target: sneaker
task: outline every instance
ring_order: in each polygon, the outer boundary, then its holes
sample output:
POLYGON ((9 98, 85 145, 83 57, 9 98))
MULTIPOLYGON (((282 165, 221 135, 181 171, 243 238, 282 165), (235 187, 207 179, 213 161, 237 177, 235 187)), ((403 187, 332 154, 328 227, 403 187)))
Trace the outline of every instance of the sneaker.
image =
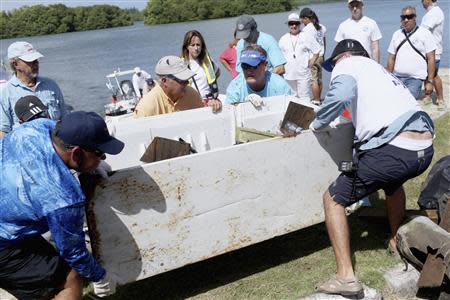
POLYGON ((350 279, 346 279, 338 278, 336 275, 321 285, 315 287, 315 291, 322 293, 339 295, 349 297, 364 297, 364 289, 361 283, 357 278, 350 279))

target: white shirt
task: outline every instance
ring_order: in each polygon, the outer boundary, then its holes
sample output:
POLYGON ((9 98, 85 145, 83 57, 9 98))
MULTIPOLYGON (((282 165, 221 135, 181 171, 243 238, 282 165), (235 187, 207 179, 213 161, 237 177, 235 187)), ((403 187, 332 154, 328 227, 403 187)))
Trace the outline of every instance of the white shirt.
POLYGON ((151 77, 151 75, 146 72, 147 71, 141 70, 141 75, 139 76, 135 73, 133 74, 132 79, 133 88, 137 96, 140 97, 142 96, 139 90, 142 89, 144 89, 146 81, 146 79, 152 78, 151 77))
POLYGON ((356 21, 350 18, 341 23, 339 26, 335 36, 335 41, 338 42, 345 39, 353 39, 359 41, 368 53, 371 58, 372 56, 372 51, 371 42, 379 40, 383 37, 376 22, 369 17, 363 16, 360 20, 356 21))
POLYGON ((285 68, 284 78, 288 80, 295 80, 305 78, 309 78, 311 75, 310 70, 308 67, 308 61, 311 54, 318 54, 320 51, 320 46, 312 36, 303 32, 298 33, 300 34, 294 35, 287 33, 280 38, 279 45, 283 54, 287 61, 285 68))
MULTIPOLYGON (((391 54, 396 55, 393 74, 402 77, 411 77, 423 80, 427 77, 427 62, 413 49, 408 41, 404 42, 398 51, 398 53, 395 53, 398 46, 406 37, 400 28, 393 35, 387 51, 391 54)), ((409 38, 413 45, 426 57, 426 54, 435 50, 436 46, 432 34, 426 29, 419 27, 409 38)))
POLYGON ((207 79, 206 73, 196 60, 190 60, 189 62, 189 66, 191 70, 195 73, 194 79, 195 81, 195 85, 193 81, 190 86, 194 88, 194 89, 198 90, 202 98, 203 99, 207 98, 206 97, 210 92, 210 88, 207 79))
POLYGON ((320 51, 319 56, 323 56, 325 51, 325 39, 326 27, 322 24, 318 23, 321 27, 321 30, 317 30, 312 22, 310 22, 304 27, 302 31, 305 33, 310 34, 317 42, 321 47, 320 51))
POLYGON ((349 75, 353 77, 357 84, 357 101, 352 101, 350 109, 355 127, 355 134, 359 141, 367 140, 374 136, 381 128, 386 127, 403 114, 408 111, 420 111, 420 105, 405 86, 395 77, 386 71, 384 67, 372 60, 361 56, 351 56, 337 63, 332 72, 331 77, 331 81, 339 75, 349 75))
POLYGON ((440 59, 440 55, 442 54, 443 50, 442 41, 444 26, 444 14, 442 10, 436 4, 432 4, 432 5, 428 7, 427 12, 422 19, 421 26, 426 28, 426 29, 430 30, 434 37, 437 46, 436 53, 436 59, 440 59))

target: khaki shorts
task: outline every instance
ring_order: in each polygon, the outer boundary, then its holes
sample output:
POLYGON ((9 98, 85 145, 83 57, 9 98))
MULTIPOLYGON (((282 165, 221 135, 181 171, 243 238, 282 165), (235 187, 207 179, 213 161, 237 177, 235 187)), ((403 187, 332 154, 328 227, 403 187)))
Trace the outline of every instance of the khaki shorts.
POLYGON ((311 68, 311 74, 312 76, 311 81, 314 82, 321 83, 322 79, 322 69, 321 64, 323 63, 324 59, 324 57, 320 55, 316 62, 311 68))

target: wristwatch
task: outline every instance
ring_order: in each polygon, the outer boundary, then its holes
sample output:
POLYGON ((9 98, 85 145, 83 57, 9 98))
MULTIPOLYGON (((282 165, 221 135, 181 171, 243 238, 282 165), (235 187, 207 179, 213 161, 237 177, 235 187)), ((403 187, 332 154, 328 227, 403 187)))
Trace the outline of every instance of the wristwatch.
POLYGON ((427 80, 424 82, 429 83, 433 85, 434 85, 434 80, 432 79, 425 79, 427 80))

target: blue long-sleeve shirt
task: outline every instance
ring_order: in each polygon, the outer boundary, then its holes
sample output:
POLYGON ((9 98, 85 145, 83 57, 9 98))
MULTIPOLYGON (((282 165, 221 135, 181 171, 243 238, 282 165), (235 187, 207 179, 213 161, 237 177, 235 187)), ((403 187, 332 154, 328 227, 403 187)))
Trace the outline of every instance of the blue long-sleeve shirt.
POLYGON ((0 140, 0 250, 8 247, 30 236, 37 235, 50 231, 62 258, 75 270, 82 276, 92 281, 98 281, 105 277, 105 271, 86 249, 83 228, 85 197, 77 180, 56 152, 51 141, 51 132, 55 125, 54 121, 46 119, 39 119, 23 124, 0 140))

